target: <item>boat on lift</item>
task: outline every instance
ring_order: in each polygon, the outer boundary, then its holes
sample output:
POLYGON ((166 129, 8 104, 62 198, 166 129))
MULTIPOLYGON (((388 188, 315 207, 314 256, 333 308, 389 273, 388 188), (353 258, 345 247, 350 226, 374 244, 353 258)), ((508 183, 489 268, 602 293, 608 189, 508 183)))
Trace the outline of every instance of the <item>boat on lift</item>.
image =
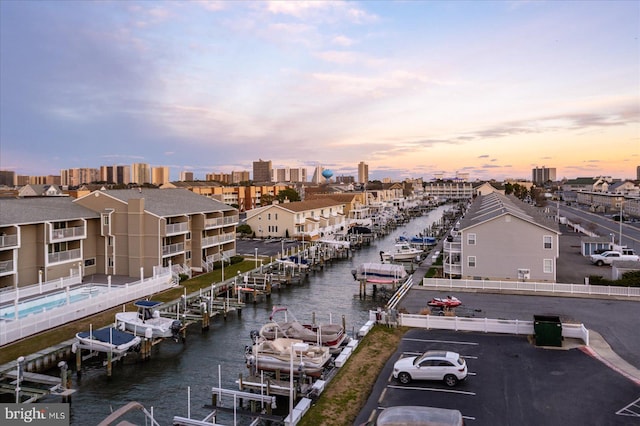
POLYGON ((336 353, 340 351, 342 347, 352 339, 345 332, 344 325, 330 322, 317 324, 314 320, 311 324, 306 324, 298 321, 292 313, 285 307, 274 306, 268 322, 262 326, 258 333, 259 337, 268 340, 273 340, 279 337, 284 337, 303 340, 303 342, 317 344, 323 346, 328 347, 331 353, 336 353), (275 315, 279 313, 284 313, 284 318, 280 320, 276 320, 275 315))
POLYGON ((181 321, 176 319, 161 317, 158 308, 164 302, 145 300, 134 302, 134 305, 138 308, 136 312, 131 311, 121 312, 116 314, 116 322, 119 328, 124 331, 128 331, 138 336, 144 336, 148 338, 173 338, 177 340, 182 329, 183 325, 181 321))
POLYGON ((413 247, 409 243, 403 242, 394 244, 393 250, 386 252, 381 250, 380 255, 382 261, 399 261, 403 262, 412 261, 418 261, 423 254, 423 250, 413 247))
POLYGON ((245 348, 245 356, 248 368, 254 373, 279 371, 285 374, 292 374, 297 376, 304 375, 312 377, 320 377, 331 360, 331 355, 328 347, 321 346, 305 342, 300 339, 294 339, 283 337, 279 337, 272 340, 257 338, 252 345, 245 348))
POLYGON ((109 327, 95 330, 91 329, 87 332, 78 332, 76 335, 76 345, 82 349, 88 349, 93 351, 123 353, 132 350, 140 344, 141 338, 130 333, 125 332, 113 327, 109 327))
POLYGON ((387 263, 363 263, 356 269, 351 271, 355 280, 360 281, 364 280, 369 283, 376 284, 392 284, 401 283, 405 281, 409 275, 403 265, 387 263))

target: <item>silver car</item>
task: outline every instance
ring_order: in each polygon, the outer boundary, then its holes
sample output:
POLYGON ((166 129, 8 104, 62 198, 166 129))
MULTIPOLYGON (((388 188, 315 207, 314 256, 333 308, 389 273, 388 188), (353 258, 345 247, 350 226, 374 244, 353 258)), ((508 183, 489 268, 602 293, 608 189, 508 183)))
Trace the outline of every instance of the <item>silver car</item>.
POLYGON ((465 361, 458 353, 446 351, 428 351, 419 356, 411 356, 402 358, 394 364, 393 377, 399 380, 401 383, 406 384, 414 380, 438 380, 443 381, 448 386, 455 386, 460 380, 464 380, 467 376, 467 366, 465 361))

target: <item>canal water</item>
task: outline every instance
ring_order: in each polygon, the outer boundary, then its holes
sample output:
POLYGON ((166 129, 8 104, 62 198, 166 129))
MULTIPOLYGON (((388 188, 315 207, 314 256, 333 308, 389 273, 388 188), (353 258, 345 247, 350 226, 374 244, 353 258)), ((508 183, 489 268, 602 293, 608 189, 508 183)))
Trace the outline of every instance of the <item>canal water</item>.
MULTIPOLYGON (((71 413, 71 425, 84 426, 97 424, 113 411, 131 401, 136 401, 153 410, 154 417, 160 425, 171 425, 174 415, 201 420, 211 411, 203 406, 211 403, 211 386, 234 390, 238 389, 237 381, 240 374, 247 376, 244 354, 245 346, 250 344, 250 331, 259 329, 267 321, 274 305, 285 306, 302 322, 311 322, 313 311, 317 322, 340 322, 344 316, 348 333, 353 336, 368 319, 368 311, 383 305, 386 300, 382 292, 374 299, 369 288, 367 297, 359 298, 359 285, 350 272, 363 263, 380 261, 379 251, 391 250, 396 238, 403 234, 410 237, 419 233, 440 220, 447 206, 441 206, 393 230, 389 235, 374 240, 371 245, 352 252, 349 259, 335 260, 320 271, 310 273, 305 281, 274 292, 270 299, 247 304, 240 315, 232 312, 225 319, 219 316, 214 318, 209 331, 202 334, 196 324, 188 330, 186 344, 166 340, 154 348, 151 359, 145 362, 121 363, 114 366, 111 378, 106 376, 106 367, 85 363, 80 381, 74 376, 73 387, 78 391, 72 396, 71 413)), ((233 424, 233 417, 218 416, 218 423, 233 424)), ((286 400, 279 402, 280 408, 288 406, 286 400)), ((139 415, 130 419, 140 421, 139 415)), ((230 402, 226 405, 231 408, 234 404, 230 402)))

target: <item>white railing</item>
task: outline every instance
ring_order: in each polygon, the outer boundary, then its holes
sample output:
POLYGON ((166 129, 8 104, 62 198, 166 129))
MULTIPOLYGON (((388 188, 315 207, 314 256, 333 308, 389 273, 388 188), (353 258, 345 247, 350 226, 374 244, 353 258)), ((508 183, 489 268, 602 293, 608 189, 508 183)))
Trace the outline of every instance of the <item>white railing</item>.
MULTIPOLYGON (((398 324, 401 326, 419 328, 490 333, 510 334, 519 335, 530 335, 535 334, 534 321, 479 318, 454 317, 434 315, 402 314, 398 314, 398 324)), ((589 343, 589 331, 583 324, 567 323, 561 323, 562 337, 581 339, 588 347, 589 343)), ((386 319, 379 316, 381 312, 371 311, 369 313, 370 320, 376 320, 377 315, 379 322, 385 323, 386 319)))
POLYGON ((51 230, 51 242, 56 241, 70 239, 77 239, 80 237, 86 237, 86 229, 83 225, 79 227, 75 227, 56 229, 51 230))
POLYGON ((45 293, 63 289, 67 287, 82 283, 82 279, 79 275, 77 269, 72 269, 71 275, 67 277, 62 277, 58 279, 27 286, 16 288, 4 289, 0 293, 0 306, 9 303, 14 303, 22 299, 39 295, 45 293))
POLYGON ((0 261, 0 274, 13 273, 15 273, 13 260, 8 260, 4 261, 0 261))
POLYGON ((152 294, 166 290, 174 285, 171 270, 167 268, 160 268, 160 272, 152 277, 139 281, 126 284, 122 287, 110 288, 107 292, 94 295, 87 299, 59 307, 52 308, 44 312, 35 313, 16 320, 0 320, 0 346, 2 346, 37 333, 57 327, 66 323, 74 321, 135 300, 143 298, 152 294))
POLYGON ((72 250, 50 253, 48 255, 48 262, 49 264, 65 262, 78 260, 82 260, 81 253, 81 249, 72 249, 72 250))
POLYGON ((166 224, 165 229, 166 235, 175 234, 185 233, 189 231, 188 223, 186 222, 180 222, 178 223, 166 224))
POLYGON ((640 298, 640 287, 614 286, 606 286, 578 284, 539 282, 502 281, 480 280, 446 279, 438 278, 424 278, 422 285, 426 287, 431 287, 453 289, 460 289, 512 291, 541 292, 546 292, 562 294, 581 295, 618 296, 627 297, 640 298))
POLYGON ((15 247, 18 245, 18 240, 17 235, 0 235, 0 249, 15 247))
POLYGON ((177 243, 168 245, 162 247, 162 256, 174 255, 175 254, 179 253, 184 252, 184 243, 177 243))

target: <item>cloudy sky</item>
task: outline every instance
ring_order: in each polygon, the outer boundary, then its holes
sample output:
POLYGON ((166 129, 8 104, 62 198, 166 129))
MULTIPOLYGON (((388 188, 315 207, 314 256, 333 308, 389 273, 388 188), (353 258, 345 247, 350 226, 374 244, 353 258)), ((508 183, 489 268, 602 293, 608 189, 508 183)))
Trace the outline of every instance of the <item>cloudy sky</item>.
POLYGON ((6 1, 0 2, 0 169, 31 175, 59 174, 60 169, 141 162, 170 167, 172 180, 184 169, 203 180, 205 173, 251 170, 253 160, 272 160, 274 167, 313 167, 319 164, 339 175, 356 175, 358 161, 369 163, 370 179, 420 177, 431 179, 434 173, 468 172, 471 179, 530 178, 533 166, 555 167, 559 178, 601 175, 633 179, 640 160, 640 2, 634 1, 209 1, 6 1))

